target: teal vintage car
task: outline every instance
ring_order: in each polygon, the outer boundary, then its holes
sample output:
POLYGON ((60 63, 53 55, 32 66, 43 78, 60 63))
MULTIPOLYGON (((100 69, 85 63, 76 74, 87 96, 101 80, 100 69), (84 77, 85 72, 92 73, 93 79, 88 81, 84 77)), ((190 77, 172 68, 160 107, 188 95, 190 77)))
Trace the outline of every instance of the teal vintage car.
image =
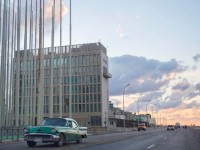
POLYGON ((27 141, 27 145, 30 147, 35 147, 37 142, 50 143, 55 143, 56 146, 60 146, 64 144, 65 143, 72 141, 76 141, 76 143, 81 143, 83 137, 87 137, 87 127, 79 127, 77 122, 73 119, 69 118, 48 118, 44 120, 41 126, 30 126, 24 129, 24 140, 27 141))

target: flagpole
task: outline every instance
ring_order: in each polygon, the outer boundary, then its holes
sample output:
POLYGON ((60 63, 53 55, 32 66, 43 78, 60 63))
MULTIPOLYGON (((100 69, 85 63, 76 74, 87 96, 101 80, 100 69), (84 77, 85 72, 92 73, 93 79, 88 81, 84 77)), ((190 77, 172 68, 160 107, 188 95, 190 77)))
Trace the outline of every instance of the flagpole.
POLYGON ((72 56, 71 51, 71 29, 72 31, 71 22, 71 0, 70 1, 70 31, 69 44, 70 44, 69 47, 69 59, 70 65, 69 63, 70 67, 70 71, 69 74, 70 72, 69 77, 69 117, 72 118, 72 97, 71 92, 72 94, 71 78, 71 64, 72 66, 71 59, 71 54, 72 56))

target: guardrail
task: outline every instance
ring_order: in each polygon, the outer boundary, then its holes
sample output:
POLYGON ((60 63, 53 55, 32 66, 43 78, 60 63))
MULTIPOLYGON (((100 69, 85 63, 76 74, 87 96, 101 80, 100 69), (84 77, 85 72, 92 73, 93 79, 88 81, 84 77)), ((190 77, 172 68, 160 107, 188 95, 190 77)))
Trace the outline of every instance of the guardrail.
POLYGON ((16 140, 17 141, 21 138, 23 138, 24 133, 24 129, 9 128, 1 128, 0 131, 0 142, 4 140, 16 140))

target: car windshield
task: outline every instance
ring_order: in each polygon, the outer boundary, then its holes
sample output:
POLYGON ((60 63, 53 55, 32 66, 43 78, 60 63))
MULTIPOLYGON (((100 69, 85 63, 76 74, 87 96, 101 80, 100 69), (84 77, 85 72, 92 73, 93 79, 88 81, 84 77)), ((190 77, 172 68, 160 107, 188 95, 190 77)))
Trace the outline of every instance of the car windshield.
POLYGON ((144 126, 146 124, 139 124, 139 126, 144 126))
POLYGON ((49 119, 45 119, 42 124, 44 126, 67 126, 68 125, 66 120, 65 119, 57 118, 47 118, 49 119))

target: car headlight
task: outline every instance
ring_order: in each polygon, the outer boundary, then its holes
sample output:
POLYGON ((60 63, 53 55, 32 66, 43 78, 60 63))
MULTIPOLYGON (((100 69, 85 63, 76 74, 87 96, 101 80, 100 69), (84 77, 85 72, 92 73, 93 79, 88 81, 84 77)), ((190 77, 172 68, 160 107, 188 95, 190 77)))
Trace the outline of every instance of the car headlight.
POLYGON ((28 128, 24 128, 24 132, 25 134, 28 133, 28 128))
POLYGON ((52 128, 51 131, 53 133, 55 133, 57 131, 56 128, 52 128))

